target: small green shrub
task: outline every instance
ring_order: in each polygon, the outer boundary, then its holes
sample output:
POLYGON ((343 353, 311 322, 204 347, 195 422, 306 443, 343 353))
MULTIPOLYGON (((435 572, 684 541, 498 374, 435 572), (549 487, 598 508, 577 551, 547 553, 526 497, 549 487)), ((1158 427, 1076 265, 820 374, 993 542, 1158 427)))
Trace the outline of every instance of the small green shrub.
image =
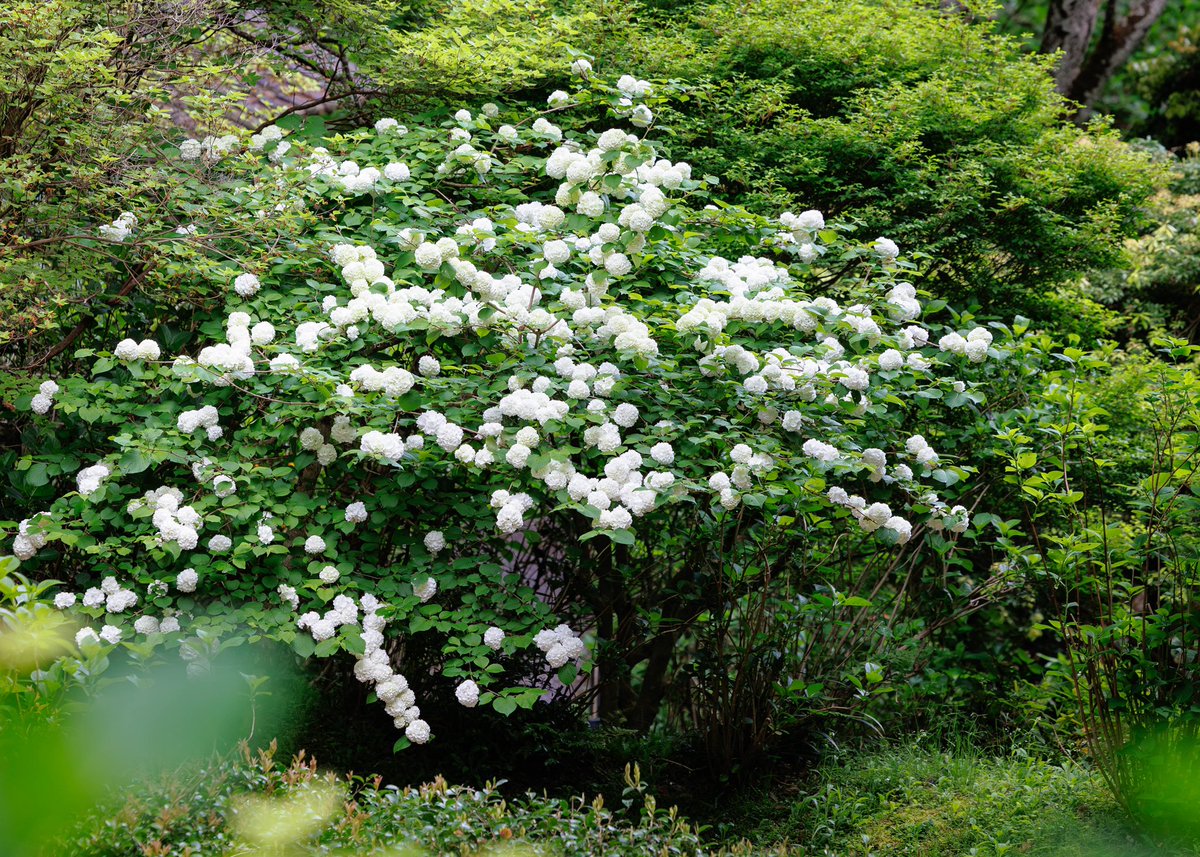
MULTIPOLYGON (((285 766, 276 761, 274 745, 255 754, 243 745, 240 755, 167 776, 145 788, 129 789, 118 804, 107 805, 66 840, 61 851, 74 857, 175 857, 214 852, 304 855, 412 855, 512 854, 517 855, 697 855, 709 852, 697 830, 672 810, 660 809, 634 769, 626 769, 626 796, 620 807, 610 808, 601 800, 551 798, 532 794, 507 801, 494 786, 471 788, 450 785, 440 778, 416 788, 385 786, 379 778, 342 777, 323 772, 302 753, 285 766)), ((752 854, 747 845, 731 853, 752 854)))

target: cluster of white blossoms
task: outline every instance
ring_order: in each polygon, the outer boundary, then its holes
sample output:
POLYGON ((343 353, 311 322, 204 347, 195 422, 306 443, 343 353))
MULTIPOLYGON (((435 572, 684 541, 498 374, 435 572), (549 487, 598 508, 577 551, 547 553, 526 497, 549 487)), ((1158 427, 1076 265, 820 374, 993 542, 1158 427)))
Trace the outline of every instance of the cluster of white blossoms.
POLYGON ((55 397, 59 391, 59 385, 54 380, 47 380, 40 384, 38 393, 33 396, 30 406, 32 411, 37 414, 42 415, 46 414, 53 406, 55 397))
POLYGON ((19 522, 18 533, 13 541, 12 552, 19 560, 27 560, 33 558, 40 549, 45 546, 48 537, 40 530, 38 518, 49 518, 53 516, 50 511, 45 511, 19 522))
POLYGON ((98 490, 101 485, 112 473, 111 469, 102 462, 79 470, 76 477, 78 493, 86 497, 98 490))
MULTIPOLYGON (((251 327, 252 317, 243 310, 230 313, 226 323, 226 342, 203 347, 194 361, 186 356, 177 357, 173 365, 174 371, 185 380, 205 380, 215 386, 224 387, 255 377, 255 368, 252 349, 256 343, 251 327)), ((255 326, 254 330, 261 330, 260 326, 255 326)))
POLYGON ((281 144, 284 134, 283 130, 275 125, 270 125, 250 137, 248 148, 252 151, 261 151, 267 143, 276 142, 281 144))
POLYGON ((99 226, 97 231, 101 237, 112 242, 121 243, 131 234, 138 221, 136 216, 130 212, 122 212, 114 221, 109 224, 99 226))
POLYGON ((958 333, 954 332, 945 335, 938 340, 938 347, 941 351, 967 357, 971 362, 979 363, 985 360, 993 340, 993 334, 985 328, 977 327, 969 331, 965 337, 958 333))
POLYGON ((179 157, 184 160, 196 160, 202 158, 213 160, 217 160, 237 150, 241 144, 240 138, 236 135, 231 134, 218 137, 212 136, 207 136, 200 140, 189 138, 181 142, 179 146, 179 157))
POLYGON ((199 532, 203 525, 201 515, 192 505, 182 505, 183 493, 179 489, 163 486, 127 503, 127 510, 132 513, 145 508, 151 509, 153 522, 158 531, 156 540, 159 545, 174 541, 183 550, 195 550, 199 540, 199 532))
POLYGON ((176 422, 178 430, 189 435, 199 428, 204 428, 209 439, 213 441, 220 439, 223 435, 223 430, 219 424, 219 413, 215 407, 210 405, 206 405, 198 409, 182 411, 179 415, 176 422))
POLYGON ((102 580, 100 587, 93 587, 86 590, 81 600, 84 607, 103 607, 109 613, 121 613, 137 604, 138 596, 132 591, 121 586, 115 577, 109 576, 102 580))
POLYGON ((938 532, 946 530, 956 534, 960 534, 966 531, 970 524, 970 516, 968 510, 963 505, 956 505, 947 510, 943 509, 941 514, 934 514, 927 523, 930 529, 938 532))
POLYGON ((383 633, 387 622, 378 612, 382 606, 374 596, 368 593, 361 597, 362 617, 362 638, 365 650, 354 667, 355 676, 362 682, 373 685, 376 695, 385 706, 387 713, 392 716, 396 729, 404 729, 406 737, 414 743, 423 744, 429 740, 430 729, 427 723, 420 718, 421 713, 416 704, 416 698, 405 676, 394 671, 389 657, 384 647, 386 639, 383 633))
POLYGON ((334 597, 331 608, 322 615, 313 610, 302 614, 297 621, 297 627, 303 630, 308 630, 314 641, 319 642, 332 638, 339 627, 346 625, 357 626, 359 608, 352 598, 340 593, 334 597))
POLYGON ((546 662, 552 669, 558 669, 563 666, 569 661, 581 659, 586 653, 586 647, 580 638, 567 625, 563 624, 553 629, 545 629, 537 633, 534 638, 534 644, 544 653, 546 662))
POLYGON ((140 342, 128 338, 120 341, 114 349, 114 356, 121 360, 128 361, 148 360, 152 361, 160 359, 161 349, 157 342, 151 339, 145 339, 140 342))

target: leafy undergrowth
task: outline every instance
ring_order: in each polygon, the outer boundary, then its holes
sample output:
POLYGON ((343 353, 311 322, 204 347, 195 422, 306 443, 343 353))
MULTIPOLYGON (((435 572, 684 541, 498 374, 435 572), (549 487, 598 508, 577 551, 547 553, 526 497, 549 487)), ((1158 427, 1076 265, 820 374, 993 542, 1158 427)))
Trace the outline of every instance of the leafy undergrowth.
POLYGON ((625 796, 618 804, 532 795, 507 801, 495 788, 453 787, 440 778, 419 788, 397 789, 372 779, 325 774, 302 755, 284 767, 270 750, 213 763, 124 796, 124 805, 99 811, 59 853, 82 857, 187 857, 202 855, 373 855, 381 857, 428 855, 640 855, 761 854, 854 857, 998 857, 1015 854, 1042 857, 1183 857, 1200 851, 1153 846, 1123 823, 1118 810, 1094 772, 1071 762, 1051 762, 1019 749, 1001 757, 981 757, 968 746, 944 753, 914 745, 862 753, 841 753, 804 779, 771 786, 723 805, 708 829, 694 827, 672 810, 660 809, 636 770, 627 771, 625 796))
POLYGON ((1097 774, 1074 762, 1050 762, 1020 749, 998 757, 980 757, 967 746, 944 752, 911 745, 866 753, 846 753, 828 762, 803 786, 777 787, 740 803, 732 812, 741 819, 734 828, 754 841, 773 842, 782 853, 874 857, 917 855, 921 857, 1000 857, 1004 855, 1035 855, 1039 857, 1139 857, 1200 854, 1197 850, 1152 845, 1126 824, 1097 774))
POLYGON ((322 771, 302 754, 281 767, 272 748, 254 754, 243 746, 240 756, 167 777, 151 786, 127 794, 122 805, 101 810, 55 853, 83 857, 198 857, 202 855, 372 855, 376 857, 416 857, 420 855, 615 855, 752 854, 749 844, 719 850, 706 847, 697 830, 672 811, 658 808, 634 769, 627 773, 626 799, 612 810, 600 800, 562 799, 531 795, 506 801, 494 788, 453 787, 440 778, 417 788, 386 787, 378 778, 341 777, 322 771))

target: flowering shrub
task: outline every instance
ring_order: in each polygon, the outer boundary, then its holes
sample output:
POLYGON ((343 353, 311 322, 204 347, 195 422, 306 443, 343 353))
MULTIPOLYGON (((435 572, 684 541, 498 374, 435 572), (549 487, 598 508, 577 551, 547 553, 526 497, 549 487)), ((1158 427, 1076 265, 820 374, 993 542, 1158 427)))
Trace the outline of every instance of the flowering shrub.
MULTIPOLYGON (((786 569, 806 567, 803 554, 877 555, 936 536, 944 552, 970 526, 967 508, 938 493, 967 476, 938 445, 936 420, 916 434, 912 415, 980 403, 976 382, 1006 356, 1007 328, 951 314, 915 287, 900 248, 884 236, 861 242, 814 210, 768 218, 707 201, 708 179, 662 158, 641 130, 652 123, 659 88, 630 76, 606 83, 581 62, 576 92, 555 92, 546 111, 510 116, 492 105, 409 129, 387 118, 370 128, 317 141, 273 126, 243 141, 182 141, 174 165, 182 195, 160 224, 122 214, 96 231, 169 234, 196 272, 226 289, 225 314, 204 324, 204 341, 176 355, 142 332, 76 358, 93 360, 91 378, 35 379, 19 404, 47 439, 71 425, 108 437, 92 461, 52 452, 19 461, 32 485, 57 480, 62 495, 43 512, 32 508, 7 543, 33 574, 66 580, 56 604, 85 620, 79 647, 177 643, 181 636, 235 632, 282 641, 304 657, 347 652, 408 741, 425 743, 437 727, 421 717, 422 694, 438 693, 507 714, 542 697, 552 675, 568 687, 596 660, 603 708, 649 726, 663 688, 629 704, 629 673, 643 661, 656 682, 697 623, 735 614, 746 596, 781 592, 803 621, 819 620, 786 569), (281 216, 294 228, 274 239, 230 245, 231 224, 281 216), (564 118, 573 106, 607 109, 617 127, 572 129, 564 118)), ((876 594, 823 585, 822 608, 867 608, 876 594)), ((882 666, 869 662, 852 685, 878 683, 882 666)), ((807 588, 825 577, 820 560, 802 581, 807 588)), ((784 681, 815 695, 804 674, 784 681)))

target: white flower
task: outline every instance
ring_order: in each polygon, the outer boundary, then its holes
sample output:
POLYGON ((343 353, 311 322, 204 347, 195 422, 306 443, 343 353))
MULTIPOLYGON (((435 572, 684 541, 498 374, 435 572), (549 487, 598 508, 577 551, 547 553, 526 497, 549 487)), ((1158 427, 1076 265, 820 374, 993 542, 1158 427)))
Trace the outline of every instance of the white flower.
POLYGON ((418 366, 418 370, 421 375, 425 377, 435 377, 440 375, 441 369, 440 362, 434 357, 430 355, 424 355, 419 359, 418 366))
POLYGON ((426 577, 422 582, 413 584, 413 591, 415 596, 423 603, 427 602, 434 597, 438 589, 437 581, 431 577, 426 577))
POLYGON ((612 417, 613 422, 622 427, 628 428, 633 426, 639 420, 639 412, 637 407, 628 403, 622 403, 615 408, 612 417))
POLYGON ((674 463, 675 457, 675 453, 671 444, 664 442, 660 442, 652 447, 650 451, 651 458, 657 463, 664 465, 670 465, 674 463))
POLYGON ((79 630, 75 636, 75 642, 77 647, 81 649, 90 644, 95 643, 99 644, 99 638, 93 628, 85 627, 79 630))
POLYGON ((897 244, 893 241, 883 237, 878 237, 874 243, 874 248, 881 258, 886 262, 894 261, 899 255, 900 251, 897 244))
POLYGON ((419 267, 427 271, 436 271, 441 267, 443 260, 443 255, 441 250, 436 243, 425 242, 415 249, 415 260, 419 267))
POLYGON ((444 534, 440 531, 432 531, 426 534, 423 541, 426 549, 435 555, 445 549, 447 543, 444 534))
POLYGON ((430 729, 428 725, 424 720, 417 719, 409 723, 405 731, 406 737, 412 742, 416 744, 423 744, 427 743, 430 737, 430 729))
POLYGON ((483 639, 485 645, 494 650, 499 650, 503 644, 506 635, 502 629, 493 625, 484 632, 483 639))
POLYGON ((613 253, 604 260, 605 270, 614 277, 619 277, 628 274, 632 269, 632 264, 627 256, 621 253, 613 253))
POLYGON ((236 278, 234 282, 234 289, 237 294, 245 298, 251 297, 261 289, 261 283, 256 275, 248 273, 243 273, 236 278))
POLYGON ((84 496, 88 496, 98 490, 103 481, 111 474, 111 470, 104 464, 96 464, 80 471, 77 475, 77 488, 79 493, 84 496))
POLYGON ((138 598, 136 594, 129 590, 123 589, 120 589, 108 595, 105 605, 106 611, 110 613, 119 613, 123 612, 136 604, 138 598))
POLYGON ((592 64, 586 58, 579 58, 572 63, 570 67, 572 73, 578 76, 586 78, 588 74, 592 71, 592 64))
POLYGON ((457 699, 462 706, 470 708, 477 705, 479 698, 479 687, 474 681, 468 679, 459 684, 455 691, 457 699))
POLYGON ((340 572, 335 566, 326 566, 319 572, 318 576, 321 581, 328 584, 333 584, 337 582, 340 577, 340 572))
POLYGON ((570 97, 565 91, 559 90, 554 90, 547 99, 548 105, 552 107, 563 107, 570 103, 570 97))
POLYGON ((75 605, 77 598, 76 593, 64 592, 60 592, 55 595, 54 602, 54 606, 59 609, 66 609, 75 605))
POLYGON ((217 534, 213 536, 208 543, 208 550, 212 553, 223 553, 229 550, 232 546, 232 542, 230 538, 226 536, 217 534))
POLYGON ((53 397, 41 393, 37 393, 32 399, 30 405, 32 411, 37 414, 42 415, 46 414, 53 405, 53 397))
POLYGON ((176 587, 180 592, 189 593, 195 591, 198 583, 198 574, 193 568, 186 568, 177 575, 175 583, 176 587))
POLYGON ((401 181, 407 181, 410 177, 410 171, 407 165, 403 163, 390 163, 384 167, 383 175, 390 181, 396 182, 401 181))
POLYGON ((355 501, 348 505, 344 512, 344 517, 347 522, 356 523, 360 523, 367 520, 368 514, 364 503, 360 501, 355 501))
POLYGON ((308 537, 304 544, 304 551, 310 555, 314 555, 324 553, 327 546, 325 540, 320 536, 314 535, 308 537))
POLYGON ((157 618, 150 616, 141 616, 135 621, 134 626, 135 632, 146 635, 160 632, 160 624, 157 618))
POLYGON ((119 627, 105 624, 99 633, 99 638, 105 642, 114 645, 121 641, 123 633, 119 627))

